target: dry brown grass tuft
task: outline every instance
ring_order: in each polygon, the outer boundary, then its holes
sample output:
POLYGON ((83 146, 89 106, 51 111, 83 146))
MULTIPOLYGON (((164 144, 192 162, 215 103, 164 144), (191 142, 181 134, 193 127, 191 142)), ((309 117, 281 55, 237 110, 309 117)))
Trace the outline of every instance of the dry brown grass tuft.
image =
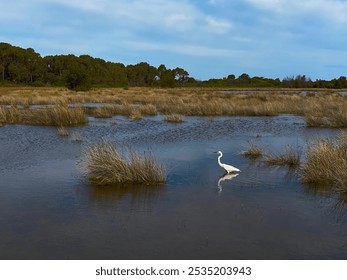
POLYGON ((93 114, 95 118, 112 118, 112 117, 114 114, 114 107, 109 105, 107 106, 102 106, 93 108, 92 113, 93 114))
POLYGON ((263 150, 259 147, 258 146, 251 142, 249 142, 249 146, 247 150, 241 153, 244 156, 251 159, 256 159, 262 157, 263 153, 263 150))
POLYGON ((321 127, 342 128, 346 128, 347 126, 347 111, 342 108, 338 108, 334 110, 329 110, 323 111, 323 109, 315 112, 309 112, 305 115, 307 126, 312 127, 321 127))
POLYGON ((143 116, 140 109, 138 108, 133 108, 129 116, 130 119, 135 120, 140 120, 144 117, 143 116))
POLYGON ((180 123, 184 122, 184 119, 182 115, 174 114, 170 115, 166 115, 164 118, 165 121, 167 122, 176 123, 180 123))
POLYGON ((274 153, 268 152, 265 156, 265 162, 270 165, 286 165, 290 167, 296 167, 300 165, 301 153, 299 149, 295 149, 291 146, 290 145, 286 145, 285 151, 282 153, 278 155, 272 154, 274 153))
POLYGON ((87 120, 84 109, 79 107, 56 106, 52 108, 39 109, 35 110, 26 110, 21 112, 21 117, 24 124, 36 125, 49 126, 73 126, 86 124, 87 120))
POLYGON ((61 126, 63 127, 59 127, 57 131, 58 135, 61 136, 65 137, 69 135, 69 132, 68 131, 65 127, 61 126))
POLYGON ((16 107, 12 107, 12 106, 8 108, 2 107, 0 107, 0 123, 5 124, 16 124, 21 122, 21 117, 20 110, 16 107))
POLYGON ((313 142, 309 143, 307 154, 307 156, 302 166, 302 180, 306 183, 323 183, 330 184, 335 189, 340 191, 347 192, 347 136, 345 133, 341 133, 339 137, 335 140, 329 139, 319 139, 313 142))
POLYGON ((151 184, 164 183, 166 180, 166 172, 164 166, 160 163, 150 154, 145 152, 143 156, 133 151, 128 149, 126 157, 121 155, 121 154, 111 142, 107 141, 100 142, 102 143, 90 145, 85 153, 85 160, 83 165, 87 175, 92 182, 96 184, 102 185, 122 183, 140 183, 151 184))
POLYGON ((157 115, 157 109, 155 105, 151 104, 147 104, 145 105, 141 105, 139 109, 142 115, 150 116, 154 116, 157 115))

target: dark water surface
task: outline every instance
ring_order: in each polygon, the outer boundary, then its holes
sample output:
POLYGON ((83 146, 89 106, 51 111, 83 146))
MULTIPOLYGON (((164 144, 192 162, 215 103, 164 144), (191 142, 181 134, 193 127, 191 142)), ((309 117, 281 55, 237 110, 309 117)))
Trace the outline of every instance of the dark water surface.
POLYGON ((347 208, 341 198, 318 189, 301 184, 296 172, 284 167, 270 167, 259 161, 251 161, 240 155, 250 141, 274 152, 281 152, 287 144, 304 148, 308 139, 335 135, 338 131, 326 129, 307 129, 302 118, 290 116, 270 117, 186 118, 186 123, 178 124, 165 123, 160 116, 133 122, 120 116, 109 119, 90 119, 89 126, 69 128, 70 135, 77 131, 82 137, 82 142, 73 141, 71 137, 58 137, 56 128, 25 126, 3 126, 0 130, 0 259, 347 259, 347 208), (80 167, 83 151, 89 143, 95 143, 102 139, 109 139, 120 145, 130 145, 139 151, 150 150, 166 164, 168 171, 168 184, 150 188, 146 186, 108 187, 94 187, 84 177, 80 167), (241 173, 234 178, 222 177, 224 171, 217 165, 216 150, 222 150, 224 154, 222 161, 233 165, 241 169, 241 173))

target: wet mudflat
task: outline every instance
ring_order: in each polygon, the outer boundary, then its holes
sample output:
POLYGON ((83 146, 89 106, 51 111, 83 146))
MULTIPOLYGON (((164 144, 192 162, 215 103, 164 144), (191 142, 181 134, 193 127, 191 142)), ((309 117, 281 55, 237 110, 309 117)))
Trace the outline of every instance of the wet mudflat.
POLYGON ((338 134, 337 130, 307 128, 302 118, 293 116, 263 117, 247 117, 185 118, 186 122, 178 124, 167 123, 159 116, 134 121, 119 116, 108 119, 98 119, 90 118, 87 126, 68 128, 70 135, 75 132, 81 134, 82 142, 75 141, 70 137, 58 137, 56 128, 18 125, 0 127, 0 259, 347 259, 347 209, 342 198, 317 187, 302 185, 298 173, 285 167, 269 166, 260 161, 253 161, 243 157, 240 153, 247 148, 247 142, 252 141, 266 149, 275 152, 282 151, 286 144, 304 148, 308 140, 338 134), (80 166, 84 149, 90 144, 103 139, 111 140, 120 146, 127 145, 139 151, 150 151, 166 164, 168 172, 167 184, 153 187, 143 186, 120 186, 98 187, 91 185, 84 176, 80 166), (224 154, 222 161, 240 168, 242 173, 234 177, 223 177, 224 171, 217 165, 217 156, 213 152, 222 150, 224 154))

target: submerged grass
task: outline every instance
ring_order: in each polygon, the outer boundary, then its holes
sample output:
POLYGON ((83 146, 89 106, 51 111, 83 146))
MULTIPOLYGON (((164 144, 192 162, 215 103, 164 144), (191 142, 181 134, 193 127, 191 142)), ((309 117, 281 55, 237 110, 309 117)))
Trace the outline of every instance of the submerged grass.
POLYGON ((347 133, 341 133, 337 139, 319 139, 309 143, 307 154, 307 156, 302 166, 302 178, 303 182, 311 184, 324 184, 329 185, 334 189, 338 191, 347 192, 347 133))
POLYGON ((104 141, 98 144, 93 144, 89 146, 85 153, 85 160, 83 165, 87 175, 92 182, 99 185, 103 185, 125 183, 136 183, 153 184, 164 183, 166 180, 166 172, 164 167, 154 156, 149 153, 145 153, 141 155, 132 150, 128 149, 126 155, 122 155, 110 141, 104 141))

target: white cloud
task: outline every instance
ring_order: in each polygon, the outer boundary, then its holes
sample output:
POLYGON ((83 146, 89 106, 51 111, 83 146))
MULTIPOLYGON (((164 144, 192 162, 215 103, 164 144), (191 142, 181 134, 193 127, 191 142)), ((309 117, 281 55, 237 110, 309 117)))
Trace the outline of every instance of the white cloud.
POLYGON ((184 30, 188 31, 190 30, 199 29, 214 33, 224 33, 230 30, 232 23, 228 20, 221 18, 216 18, 201 10, 198 7, 187 0, 133 0, 135 1, 119 0, 115 1, 111 0, 47 0, 45 3, 49 2, 63 5, 103 16, 113 22, 137 29, 141 29, 145 26, 151 26, 157 29, 163 28, 180 31, 184 30))
POLYGON ((282 15, 294 16, 301 15, 319 16, 321 18, 330 22, 342 24, 347 22, 347 2, 343 0, 307 0, 303 1, 283 0, 245 0, 258 8, 269 10, 275 13, 278 13, 282 15))
POLYGON ((225 48, 211 47, 191 44, 185 43, 187 44, 176 44, 156 43, 140 41, 136 41, 130 40, 132 41, 126 41, 122 42, 123 46, 126 46, 132 49, 140 51, 158 51, 169 52, 188 56, 215 57, 237 57, 241 55, 239 54, 244 54, 244 51, 238 50, 232 50, 225 48))
POLYGON ((225 20, 221 19, 217 19, 211 16, 207 16, 206 18, 206 22, 207 24, 211 29, 212 30, 217 33, 224 33, 228 31, 232 28, 232 25, 230 21, 225 20))

